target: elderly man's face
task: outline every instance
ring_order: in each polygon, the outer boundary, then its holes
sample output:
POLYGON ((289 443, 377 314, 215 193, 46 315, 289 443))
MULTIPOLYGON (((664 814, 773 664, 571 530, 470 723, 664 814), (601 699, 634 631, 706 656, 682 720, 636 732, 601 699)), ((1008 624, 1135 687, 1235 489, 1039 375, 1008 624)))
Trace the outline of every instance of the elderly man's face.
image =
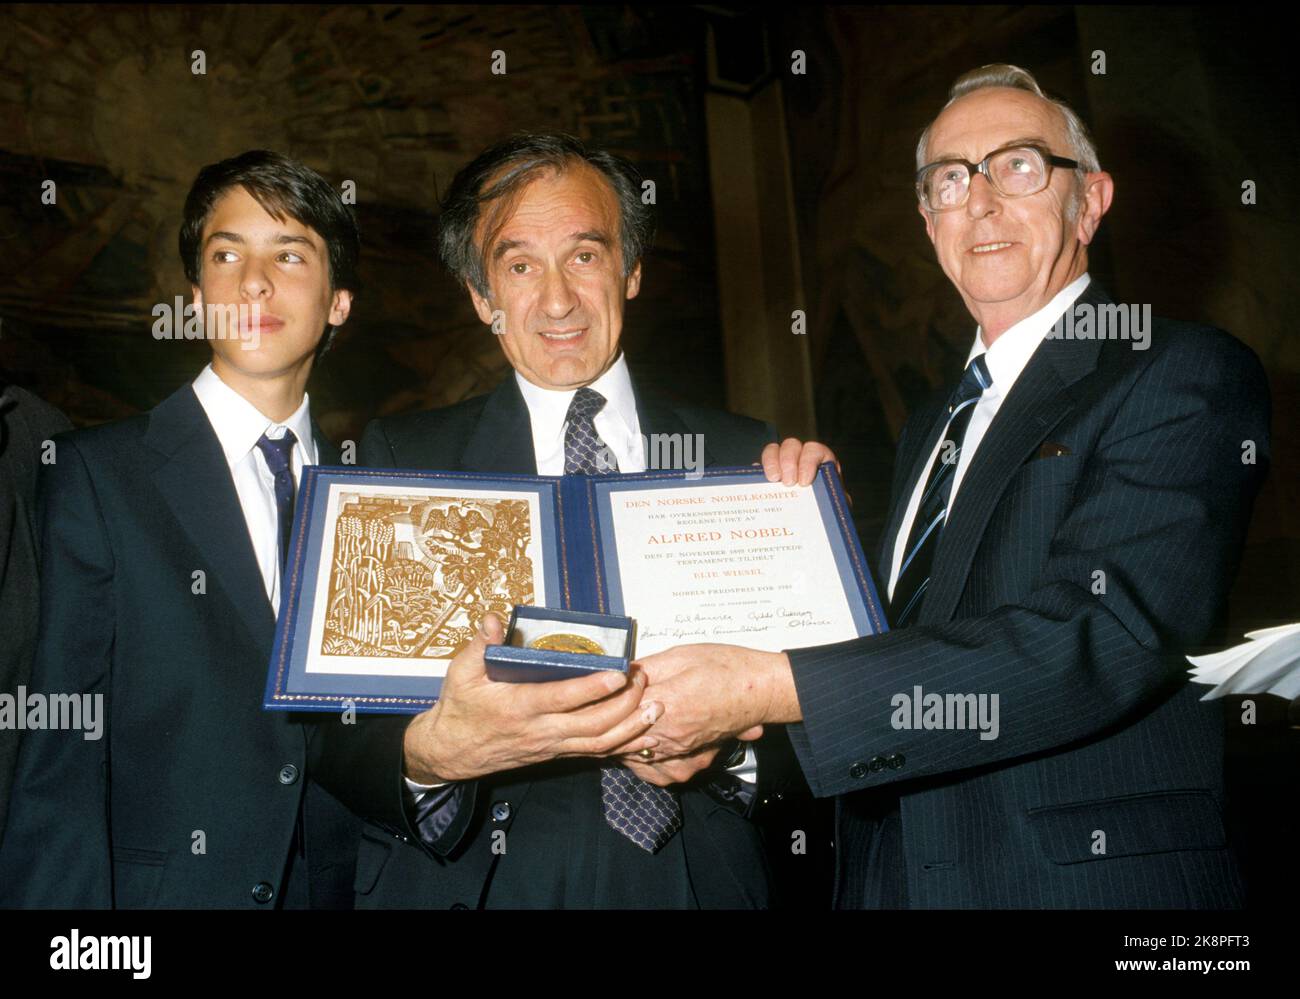
POLYGON ((547 389, 570 389, 587 385, 608 369, 618 354, 624 303, 639 291, 640 265, 625 278, 620 247, 620 214, 614 189, 599 172, 585 164, 574 164, 558 174, 550 170, 525 186, 503 224, 486 212, 475 241, 488 240, 486 257, 490 296, 487 300, 470 288, 478 316, 490 324, 497 309, 504 313, 500 343, 513 368, 530 382, 547 389))
MULTIPOLYGON (((1104 174, 1089 174, 1077 218, 1068 218, 1076 179, 1072 169, 1053 168, 1048 186, 1038 194, 1017 198, 999 196, 983 175, 972 176, 968 201, 960 208, 937 214, 921 209, 940 264, 984 330, 987 343, 1012 324, 1044 307, 1054 295, 1086 270, 1086 249, 1110 200, 1110 178, 1104 174)), ((931 127, 926 160, 931 162, 951 156, 978 163, 988 152, 1018 141, 1037 142, 1060 156, 1072 158, 1063 118, 1052 105, 1029 92, 1008 88, 985 88, 966 95, 945 109, 931 127)))

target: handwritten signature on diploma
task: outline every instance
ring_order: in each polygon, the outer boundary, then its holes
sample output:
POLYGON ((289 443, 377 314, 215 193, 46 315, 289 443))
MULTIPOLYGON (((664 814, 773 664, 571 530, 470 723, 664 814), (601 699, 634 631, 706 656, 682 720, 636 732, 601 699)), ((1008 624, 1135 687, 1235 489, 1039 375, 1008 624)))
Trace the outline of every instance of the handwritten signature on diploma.
POLYGON ((767 632, 778 626, 778 621, 784 621, 786 628, 800 628, 826 626, 832 623, 829 619, 813 617, 813 610, 791 610, 782 607, 772 610, 753 610, 748 613, 749 623, 735 621, 730 613, 706 614, 675 614, 674 625, 663 629, 645 629, 642 633, 643 638, 699 639, 704 637, 767 632))

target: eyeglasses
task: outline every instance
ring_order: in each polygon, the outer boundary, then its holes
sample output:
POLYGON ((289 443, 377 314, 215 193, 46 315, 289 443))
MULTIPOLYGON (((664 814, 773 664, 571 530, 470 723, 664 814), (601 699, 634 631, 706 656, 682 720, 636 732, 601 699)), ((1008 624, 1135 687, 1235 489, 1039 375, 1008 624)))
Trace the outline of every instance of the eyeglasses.
POLYGON ((916 173, 916 189, 921 202, 929 211, 942 212, 962 207, 968 200, 972 175, 976 172, 983 174, 997 193, 1005 197, 1016 198, 1036 194, 1048 186, 1052 165, 1077 169, 1079 165, 1077 161, 1052 154, 1047 148, 1031 143, 1000 148, 990 153, 978 164, 958 159, 939 161, 924 166, 916 173))

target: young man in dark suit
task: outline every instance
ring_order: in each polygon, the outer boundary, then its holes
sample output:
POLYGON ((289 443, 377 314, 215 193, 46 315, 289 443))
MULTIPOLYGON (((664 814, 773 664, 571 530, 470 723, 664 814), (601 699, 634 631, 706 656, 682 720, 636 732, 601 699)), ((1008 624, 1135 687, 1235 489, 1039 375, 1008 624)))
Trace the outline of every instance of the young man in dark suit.
POLYGON ((358 823, 310 778, 313 724, 261 708, 294 493, 303 464, 337 461, 337 453, 312 422, 305 385, 324 340, 349 316, 358 252, 358 232, 351 212, 323 177, 278 153, 252 151, 201 169, 187 199, 178 243, 213 358, 201 374, 147 414, 58 437, 56 461, 43 470, 40 493, 43 552, 41 628, 31 684, 33 692, 100 698, 103 731, 93 740, 80 731, 29 730, 22 745, 0 865, 5 904, 27 907, 349 907, 358 823))
MULTIPOLYGON (((653 908, 764 907, 771 897, 759 831, 749 816, 766 789, 755 785, 755 757, 736 745, 704 747, 686 764, 653 759, 654 741, 638 737, 648 724, 637 709, 641 680, 610 673, 547 685, 488 682, 483 673, 483 648, 501 639, 501 622, 486 614, 479 637, 452 665, 438 705, 414 719, 369 719, 331 731, 327 781, 359 813, 373 820, 363 836, 357 874, 358 906, 653 908), (692 783, 661 792, 641 778, 656 773, 667 786, 702 772, 692 783), (639 806, 655 816, 644 824, 628 824, 618 816, 639 806)), ((825 447, 791 440, 778 449, 771 429, 759 421, 674 403, 643 392, 635 384, 619 346, 624 303, 637 295, 649 221, 638 178, 628 163, 559 135, 522 135, 492 146, 462 170, 451 185, 441 211, 442 257, 470 294, 481 319, 497 333, 513 371, 493 393, 435 411, 375 421, 361 443, 361 463, 373 466, 559 475, 646 469, 645 440, 655 434, 701 435, 704 465, 749 465, 762 455, 770 476, 810 482, 819 462, 833 457, 825 447)), ((757 781, 766 786, 787 778, 775 748, 757 759, 757 781)))
POLYGON ((1269 390, 1257 357, 1233 337, 1210 327, 1121 313, 1087 273, 1087 252, 1114 192, 1082 123, 1070 108, 1045 98, 1030 74, 1013 66, 988 66, 963 76, 917 148, 919 207, 940 262, 978 324, 965 375, 946 402, 915 413, 899 441, 892 508, 878 566, 889 589, 892 632, 836 645, 769 654, 725 646, 684 646, 646 659, 647 696, 665 709, 652 731, 665 752, 690 752, 701 735, 784 721, 814 793, 840 796, 838 905, 845 907, 1232 907, 1243 895, 1223 822, 1223 717, 1187 680, 1183 651, 1204 641, 1225 603, 1268 456, 1269 390))

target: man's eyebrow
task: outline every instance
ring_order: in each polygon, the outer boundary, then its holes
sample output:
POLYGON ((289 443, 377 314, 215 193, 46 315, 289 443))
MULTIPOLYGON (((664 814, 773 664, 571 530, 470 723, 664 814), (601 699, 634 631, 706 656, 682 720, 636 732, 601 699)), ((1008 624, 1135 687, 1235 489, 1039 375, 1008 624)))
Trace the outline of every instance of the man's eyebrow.
POLYGON ((492 257, 494 261, 499 259, 508 252, 515 248, 528 245, 526 241, 518 240, 500 240, 495 246, 493 250, 492 257))
MULTIPOLYGON (((315 250, 315 245, 311 240, 304 236, 288 234, 280 234, 272 241, 277 245, 303 245, 315 250)), ((227 231, 215 231, 207 237, 204 244, 219 240, 223 240, 239 244, 246 243, 245 239, 240 234, 227 231)))
MULTIPOLYGON (((1011 147, 1025 145, 1034 145, 1041 146, 1050 150, 1050 143, 1045 139, 1039 136, 1025 136, 1005 141, 991 148, 986 152, 985 156, 997 151, 1011 147)), ((964 156, 956 153, 943 153, 934 156, 929 162, 934 163, 948 161, 965 161, 964 156)))
MULTIPOLYGON (((574 243, 583 242, 594 242, 606 246, 611 245, 611 240, 607 234, 599 230, 588 230, 572 234, 570 238, 574 243)), ((500 240, 495 245, 492 252, 492 260, 498 260, 509 251, 516 248, 530 246, 527 240, 500 240)))

